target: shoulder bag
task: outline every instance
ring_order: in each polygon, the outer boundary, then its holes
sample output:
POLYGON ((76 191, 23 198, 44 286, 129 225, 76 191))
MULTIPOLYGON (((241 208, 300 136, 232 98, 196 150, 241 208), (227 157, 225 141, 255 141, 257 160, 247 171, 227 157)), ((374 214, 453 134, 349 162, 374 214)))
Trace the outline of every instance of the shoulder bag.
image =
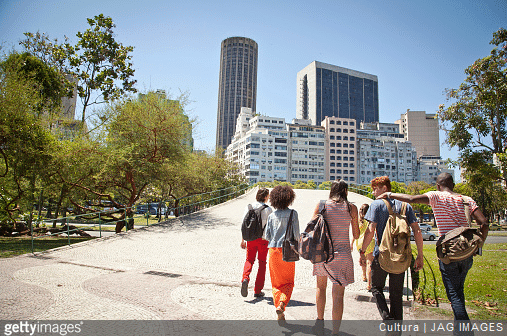
POLYGON ((436 248, 437 256, 444 264, 448 264, 452 262, 460 261, 477 254, 478 250, 482 247, 484 242, 477 229, 470 228, 471 222, 471 216, 469 210, 469 203, 463 199, 464 208, 468 224, 468 227, 461 226, 450 231, 440 237, 436 244, 436 248))
POLYGON ((294 237, 292 221, 293 211, 295 210, 291 210, 289 218, 287 225, 282 247, 282 260, 288 262, 294 262, 299 260, 299 255, 297 249, 298 242, 294 237))

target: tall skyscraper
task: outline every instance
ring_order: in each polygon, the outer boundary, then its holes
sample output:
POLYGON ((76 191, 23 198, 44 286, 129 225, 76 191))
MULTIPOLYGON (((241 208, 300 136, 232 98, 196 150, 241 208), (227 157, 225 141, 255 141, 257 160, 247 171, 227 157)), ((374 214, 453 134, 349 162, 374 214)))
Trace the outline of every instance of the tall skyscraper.
POLYGON ((257 72, 258 52, 258 46, 256 42, 251 39, 243 37, 231 37, 222 41, 221 46, 221 52, 219 84, 216 141, 216 146, 224 149, 230 144, 235 131, 235 124, 242 107, 247 107, 252 109, 255 114, 256 108, 257 72))
POLYGON ((310 119, 313 125, 319 125, 327 117, 334 117, 356 119, 356 127, 362 122, 379 122, 378 81, 377 76, 320 62, 314 61, 297 74, 297 118, 304 119, 310 119))

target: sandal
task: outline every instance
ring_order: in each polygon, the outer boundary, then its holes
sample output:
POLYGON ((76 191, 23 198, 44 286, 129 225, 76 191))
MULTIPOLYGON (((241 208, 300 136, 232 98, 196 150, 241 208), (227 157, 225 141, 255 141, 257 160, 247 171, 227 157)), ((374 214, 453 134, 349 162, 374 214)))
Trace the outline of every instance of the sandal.
POLYGON ((284 316, 284 311, 286 306, 284 302, 281 302, 277 308, 276 307, 276 312, 280 318, 280 315, 284 316))

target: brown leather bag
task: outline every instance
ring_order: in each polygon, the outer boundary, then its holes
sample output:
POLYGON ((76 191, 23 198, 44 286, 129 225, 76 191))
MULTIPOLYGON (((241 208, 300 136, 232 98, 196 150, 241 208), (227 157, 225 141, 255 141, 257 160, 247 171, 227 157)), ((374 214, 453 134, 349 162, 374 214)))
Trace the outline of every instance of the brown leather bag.
POLYGON ((477 254, 478 250, 482 247, 484 242, 477 229, 470 228, 471 220, 469 209, 469 203, 463 200, 467 221, 469 226, 467 227, 462 226, 454 229, 441 236, 436 243, 436 248, 437 256, 444 264, 448 264, 451 262, 460 261, 477 254))

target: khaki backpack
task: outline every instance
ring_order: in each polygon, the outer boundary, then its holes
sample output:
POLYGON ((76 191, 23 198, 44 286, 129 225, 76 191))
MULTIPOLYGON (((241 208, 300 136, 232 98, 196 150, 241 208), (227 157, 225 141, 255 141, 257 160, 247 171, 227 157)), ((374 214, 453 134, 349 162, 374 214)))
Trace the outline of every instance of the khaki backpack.
POLYGON ((403 202, 400 213, 394 213, 390 204, 387 200, 383 199, 389 211, 389 217, 384 230, 381 243, 379 246, 379 262, 382 269, 389 273, 400 274, 406 271, 410 265, 412 260, 412 251, 410 242, 411 230, 406 215, 407 203, 403 202))

